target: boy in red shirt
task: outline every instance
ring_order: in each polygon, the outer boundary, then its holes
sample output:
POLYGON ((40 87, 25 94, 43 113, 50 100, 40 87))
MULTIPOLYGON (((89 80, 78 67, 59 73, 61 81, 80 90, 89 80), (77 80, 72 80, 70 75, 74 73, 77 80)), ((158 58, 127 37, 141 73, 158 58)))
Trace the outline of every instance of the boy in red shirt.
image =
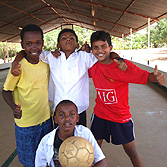
POLYGON ((89 69, 89 75, 93 80, 97 93, 96 104, 94 108, 94 113, 92 119, 91 129, 100 147, 104 138, 109 144, 110 140, 110 136, 111 136, 113 144, 118 145, 122 144, 125 151, 131 160, 132 164, 136 167, 143 167, 142 161, 136 149, 135 145, 133 129, 133 123, 131 119, 131 115, 130 110, 128 99, 129 99, 129 83, 146 84, 148 81, 153 82, 157 82, 162 86, 165 82, 165 78, 163 74, 159 73, 156 65, 154 73, 150 73, 146 71, 141 69, 126 59, 125 62, 128 67, 125 71, 121 71, 113 60, 110 56, 110 53, 112 49, 111 39, 109 34, 103 31, 95 31, 91 36, 91 43, 92 51, 95 56, 99 61, 89 69))

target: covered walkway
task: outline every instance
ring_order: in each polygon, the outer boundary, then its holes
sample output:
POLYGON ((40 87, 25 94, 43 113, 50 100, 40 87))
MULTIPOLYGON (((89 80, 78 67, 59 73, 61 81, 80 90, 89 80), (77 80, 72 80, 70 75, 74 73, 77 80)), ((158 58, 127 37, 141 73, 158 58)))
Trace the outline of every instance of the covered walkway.
MULTIPOLYGON (((167 167, 167 161, 166 157, 167 153, 167 147, 166 143, 167 139, 167 129, 166 131, 167 123, 167 92, 152 84, 140 85, 130 84, 130 105, 134 123, 135 127, 136 141, 137 148, 143 160, 145 167, 167 167)), ((2 97, 2 93, 0 91, 0 115, 1 113, 0 122, 0 166, 9 158, 11 160, 9 157, 14 151, 16 147, 15 143, 13 115, 11 110, 5 102, 2 97)), ((124 152, 121 146, 115 146, 104 142, 102 148, 106 156, 108 167, 130 167, 132 166, 127 156, 124 152)), ((90 124, 90 119, 93 109, 95 103, 94 100, 96 95, 94 87, 92 82, 90 79, 90 105, 87 111, 88 115, 88 127, 90 124)), ((7 74, 9 70, 0 71, 0 88, 1 90, 7 74)), ((17 155, 8 167, 22 167, 18 160, 17 155)))

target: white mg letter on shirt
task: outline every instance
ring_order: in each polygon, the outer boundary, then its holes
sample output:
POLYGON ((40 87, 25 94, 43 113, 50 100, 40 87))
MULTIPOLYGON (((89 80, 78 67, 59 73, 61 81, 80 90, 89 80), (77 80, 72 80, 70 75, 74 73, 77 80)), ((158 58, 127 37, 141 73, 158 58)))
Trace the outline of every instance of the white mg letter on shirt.
POLYGON ((118 103, 116 95, 115 89, 102 89, 96 88, 97 92, 97 94, 102 101, 106 104, 111 104, 118 103))

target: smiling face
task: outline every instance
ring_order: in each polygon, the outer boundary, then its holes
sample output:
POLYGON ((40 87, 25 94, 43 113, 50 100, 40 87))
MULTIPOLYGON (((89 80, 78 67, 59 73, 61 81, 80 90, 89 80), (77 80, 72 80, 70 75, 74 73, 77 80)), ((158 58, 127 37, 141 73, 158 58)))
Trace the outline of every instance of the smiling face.
POLYGON ((112 49, 112 44, 110 47, 107 41, 98 40, 98 41, 93 42, 92 45, 92 52, 96 58, 97 58, 100 63, 105 64, 109 64, 113 61, 112 60, 110 56, 110 53, 112 49))
POLYGON ((27 55, 27 59, 30 63, 35 64, 39 62, 39 55, 41 54, 43 45, 43 41, 41 33, 38 31, 29 31, 24 33, 23 41, 21 43, 23 50, 24 48, 27 55))
POLYGON ((70 32, 65 32, 60 35, 59 44, 58 42, 57 47, 61 49, 65 54, 68 54, 68 56, 75 51, 75 49, 79 48, 79 45, 74 34, 70 32))
POLYGON ((56 116, 54 117, 55 123, 57 123, 59 126, 59 130, 62 138, 63 135, 64 136, 70 135, 72 136, 74 132, 74 128, 76 124, 79 120, 79 115, 78 115, 76 106, 72 103, 64 103, 62 104, 61 104, 57 107, 56 112, 56 116))

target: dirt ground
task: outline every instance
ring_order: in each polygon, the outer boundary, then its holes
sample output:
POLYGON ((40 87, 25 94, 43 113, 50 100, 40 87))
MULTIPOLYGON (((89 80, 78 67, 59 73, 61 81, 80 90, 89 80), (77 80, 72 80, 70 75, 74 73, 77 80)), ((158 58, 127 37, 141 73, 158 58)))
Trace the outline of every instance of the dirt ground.
MULTIPOLYGON (((167 167, 167 157, 166 159, 167 151, 167 143, 166 145, 167 137, 167 92, 163 91, 159 88, 154 85, 150 84, 144 85, 140 85, 130 84, 130 102, 131 112, 133 116, 132 118, 134 122, 137 149, 141 156, 145 167, 167 167)), ((14 128, 14 123, 11 109, 8 106, 4 101, 2 97, 2 93, 0 92, 0 146, 0 166, 4 163, 15 149, 16 147, 15 143, 14 128)), ((124 152, 121 146, 115 146, 111 144, 104 142, 102 146, 103 151, 106 156, 108 167, 132 167, 130 160, 124 152)), ((96 96, 94 87, 90 79, 90 105, 87 111, 88 115, 88 127, 90 124, 90 119, 93 109, 95 103, 94 101, 96 96)), ((1 90, 7 74, 8 70, 0 71, 0 88, 1 90)), ((17 155, 9 166, 10 167, 19 167, 23 166, 19 163, 17 155)))

